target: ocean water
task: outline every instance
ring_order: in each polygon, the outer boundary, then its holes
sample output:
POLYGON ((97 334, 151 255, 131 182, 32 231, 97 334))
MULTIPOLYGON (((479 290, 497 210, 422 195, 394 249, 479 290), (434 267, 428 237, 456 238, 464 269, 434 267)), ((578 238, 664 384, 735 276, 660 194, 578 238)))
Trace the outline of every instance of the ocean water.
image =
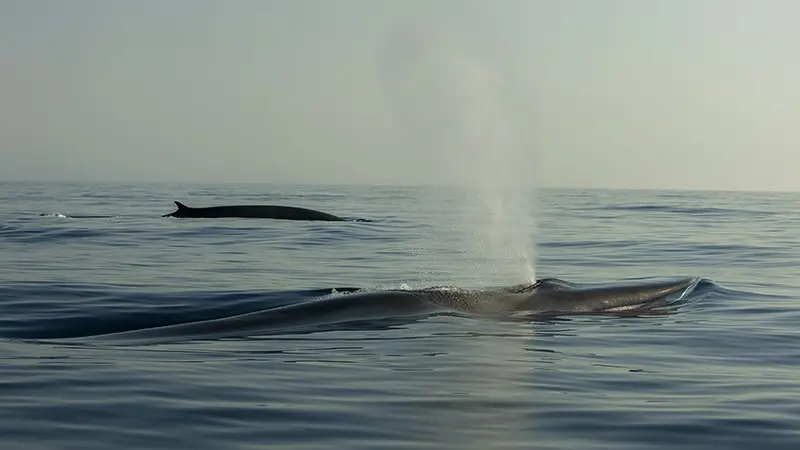
POLYGON ((800 193, 771 193, 561 190, 531 192, 528 205, 504 223, 515 239, 490 239, 498 219, 485 220, 483 206, 470 193, 453 188, 152 184, 0 183, 0 449, 247 449, 251 448, 446 449, 800 449, 800 236, 800 193), (150 345, 75 344, 71 339, 225 317, 337 294, 334 288, 403 289, 445 285, 464 287, 517 284, 528 274, 523 255, 532 260, 536 278, 556 277, 575 283, 600 283, 685 276, 703 278, 702 287, 668 314, 634 317, 567 315, 541 320, 506 321, 459 315, 435 315, 280 333, 245 332, 224 338, 201 337, 150 345), (252 203, 290 204, 373 222, 297 222, 250 219, 176 219, 159 217, 174 210, 172 199, 194 206, 252 203))

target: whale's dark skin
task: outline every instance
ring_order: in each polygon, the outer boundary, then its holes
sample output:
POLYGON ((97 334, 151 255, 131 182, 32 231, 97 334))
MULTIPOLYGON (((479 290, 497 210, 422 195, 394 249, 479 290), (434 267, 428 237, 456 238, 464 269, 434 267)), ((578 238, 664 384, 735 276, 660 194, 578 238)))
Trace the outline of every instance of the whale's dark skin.
POLYGON ((288 220, 315 221, 345 221, 346 219, 324 212, 304 208, 275 205, 245 205, 202 207, 198 208, 188 207, 180 202, 174 201, 178 209, 172 213, 163 215, 162 217, 191 218, 258 218, 288 220))
POLYGON ((520 311, 534 315, 584 314, 590 313, 611 314, 644 314, 666 304, 669 295, 688 291, 700 281, 696 278, 685 278, 680 280, 594 287, 581 287, 556 279, 543 279, 536 282, 493 290, 469 290, 453 288, 432 288, 416 290, 362 291, 348 294, 325 297, 305 302, 224 318, 78 338, 78 342, 108 342, 128 344, 155 343, 196 338, 204 339, 290 331, 316 326, 371 320, 421 317, 437 313, 466 313, 489 316, 508 315, 520 311))

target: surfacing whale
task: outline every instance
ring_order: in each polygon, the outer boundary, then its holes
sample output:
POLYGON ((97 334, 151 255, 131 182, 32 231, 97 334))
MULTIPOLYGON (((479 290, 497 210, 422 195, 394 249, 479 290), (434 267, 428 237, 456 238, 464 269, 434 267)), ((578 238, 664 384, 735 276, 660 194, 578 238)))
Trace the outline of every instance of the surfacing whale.
POLYGON ((112 342, 116 344, 160 343, 181 340, 218 338, 293 331, 352 322, 403 318, 412 319, 438 314, 459 313, 481 316, 508 316, 519 312, 536 316, 575 314, 644 315, 670 304, 670 297, 683 298, 694 290, 701 278, 685 278, 672 281, 645 282, 588 287, 583 287, 554 278, 548 278, 531 283, 490 290, 475 290, 441 287, 411 290, 359 291, 322 297, 304 302, 223 318, 70 339, 74 342, 112 342))
POLYGON ((243 205, 204 207, 197 208, 189 207, 178 201, 174 201, 178 210, 161 217, 194 218, 259 218, 289 220, 320 221, 345 221, 346 219, 324 212, 304 208, 278 205, 243 205))

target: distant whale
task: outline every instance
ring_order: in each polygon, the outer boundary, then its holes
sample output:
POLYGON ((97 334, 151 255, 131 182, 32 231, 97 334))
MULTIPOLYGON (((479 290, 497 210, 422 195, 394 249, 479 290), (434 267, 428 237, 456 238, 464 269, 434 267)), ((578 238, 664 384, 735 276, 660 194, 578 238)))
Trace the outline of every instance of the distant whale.
POLYGON ((162 217, 193 218, 259 218, 289 220, 318 221, 345 221, 346 219, 327 213, 309 209, 296 207, 275 205, 247 205, 202 207, 198 208, 188 207, 180 202, 174 201, 178 209, 172 213, 163 215, 162 217))
POLYGON ((595 287, 581 287, 558 279, 548 278, 531 283, 493 290, 472 290, 439 287, 416 290, 361 291, 324 297, 300 303, 223 318, 69 339, 74 342, 97 342, 110 341, 115 343, 136 344, 160 342, 198 338, 203 339, 266 333, 282 332, 368 320, 380 320, 417 317, 439 313, 466 313, 490 316, 505 315, 520 312, 536 316, 571 314, 594 314, 639 315, 656 313, 658 308, 668 304, 668 297, 673 294, 688 295, 702 279, 688 278, 670 281, 624 284, 595 287))

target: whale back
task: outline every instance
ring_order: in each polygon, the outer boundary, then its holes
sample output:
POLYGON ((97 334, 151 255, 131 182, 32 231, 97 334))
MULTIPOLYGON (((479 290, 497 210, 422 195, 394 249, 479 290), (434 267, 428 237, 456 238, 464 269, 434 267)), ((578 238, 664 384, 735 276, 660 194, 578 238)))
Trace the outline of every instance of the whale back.
POLYGON ((528 293, 520 292, 527 295, 517 305, 517 310, 576 312, 607 311, 655 306, 672 294, 685 291, 697 283, 698 279, 694 278, 684 278, 679 280, 642 283, 618 284, 603 286, 582 287, 556 279, 547 279, 537 283, 528 293))
POLYGON ((344 219, 331 214, 306 208, 278 205, 246 205, 218 206, 195 208, 189 207, 178 201, 174 201, 177 210, 161 217, 196 218, 259 218, 289 220, 324 221, 344 221, 344 219))

